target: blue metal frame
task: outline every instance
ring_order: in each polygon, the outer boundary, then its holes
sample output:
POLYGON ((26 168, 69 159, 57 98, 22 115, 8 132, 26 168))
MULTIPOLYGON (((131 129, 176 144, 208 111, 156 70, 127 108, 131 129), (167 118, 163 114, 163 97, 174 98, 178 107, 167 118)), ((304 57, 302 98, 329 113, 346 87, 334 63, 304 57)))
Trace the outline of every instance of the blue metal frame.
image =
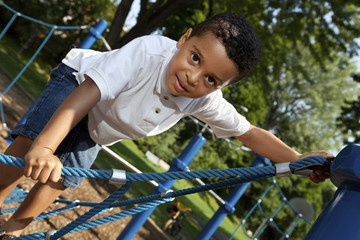
POLYGON ((360 220, 360 213, 359 215, 360 206, 360 146, 356 145, 347 145, 336 157, 334 161, 331 165, 330 174, 331 172, 331 180, 338 188, 336 192, 316 221, 306 236, 305 240, 316 240, 321 239, 334 240, 343 239, 360 240, 360 230, 359 226, 360 220))
MULTIPOLYGON (((187 169, 188 164, 189 164, 206 141, 206 140, 201 134, 196 134, 192 139, 184 150, 178 158, 173 158, 173 163, 168 172, 175 171, 182 171, 187 169)), ((134 216, 127 226, 122 232, 117 239, 119 240, 124 239, 132 239, 155 209, 157 207, 153 207, 145 211, 134 216)), ((170 189, 176 180, 170 180, 163 182, 159 183, 159 186, 155 189, 154 193, 161 193, 165 192, 170 189)))
MULTIPOLYGON (((226 199, 224 204, 220 207, 210 220, 205 226, 196 239, 201 240, 210 239, 211 237, 216 231, 221 223, 224 219, 229 213, 233 213, 235 210, 234 206, 237 203, 251 183, 252 182, 245 183, 233 188, 232 190, 226 199)), ((263 157, 257 154, 256 153, 256 157, 250 167, 260 167, 265 165, 269 165, 270 160, 263 157)))

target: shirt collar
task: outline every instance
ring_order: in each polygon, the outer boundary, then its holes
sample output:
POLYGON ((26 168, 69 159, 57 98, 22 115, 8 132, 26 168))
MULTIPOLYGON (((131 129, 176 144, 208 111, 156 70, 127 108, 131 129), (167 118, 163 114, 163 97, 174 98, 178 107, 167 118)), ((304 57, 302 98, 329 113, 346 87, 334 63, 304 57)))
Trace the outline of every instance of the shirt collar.
POLYGON ((161 68, 162 70, 157 81, 155 89, 157 93, 158 94, 162 96, 168 96, 177 105, 181 112, 182 111, 190 104, 190 103, 193 99, 181 96, 174 96, 172 95, 167 87, 166 80, 168 65, 172 57, 176 52, 177 50, 176 45, 173 49, 169 50, 167 55, 163 62, 163 66, 161 68))

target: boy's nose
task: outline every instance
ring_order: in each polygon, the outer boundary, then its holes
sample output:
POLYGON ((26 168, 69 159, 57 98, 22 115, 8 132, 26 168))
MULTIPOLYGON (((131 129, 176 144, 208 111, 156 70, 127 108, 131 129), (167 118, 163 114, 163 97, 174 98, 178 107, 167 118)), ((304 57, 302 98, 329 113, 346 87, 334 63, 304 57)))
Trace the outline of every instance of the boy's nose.
POLYGON ((201 73, 197 71, 194 71, 188 74, 188 79, 189 85, 197 86, 196 85, 198 84, 201 74, 201 73))

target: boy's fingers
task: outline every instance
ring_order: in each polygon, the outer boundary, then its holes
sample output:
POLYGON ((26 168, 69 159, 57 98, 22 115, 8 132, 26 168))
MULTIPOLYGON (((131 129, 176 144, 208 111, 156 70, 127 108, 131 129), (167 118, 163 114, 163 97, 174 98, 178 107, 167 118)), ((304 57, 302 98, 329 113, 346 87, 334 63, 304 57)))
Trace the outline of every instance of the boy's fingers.
POLYGON ((310 175, 310 179, 315 183, 319 183, 325 180, 320 178, 319 177, 319 176, 314 173, 313 173, 311 174, 310 175))
POLYGON ((50 171, 47 169, 42 169, 41 174, 39 175, 37 179, 38 179, 38 181, 44 184, 45 183, 48 181, 50 175, 50 171))
POLYGON ((42 170, 37 167, 33 167, 32 170, 30 177, 34 180, 37 180, 39 178, 41 171, 42 170))
POLYGON ((334 157, 333 155, 326 152, 313 152, 305 154, 304 154, 302 158, 313 156, 321 156, 327 159, 333 159, 334 157))
POLYGON ((321 178, 325 179, 330 177, 330 173, 328 169, 323 168, 321 169, 317 169, 315 170, 315 174, 319 176, 321 178))
POLYGON ((24 176, 26 177, 30 177, 31 171, 32 171, 32 167, 30 166, 25 166, 24 171, 24 176))
POLYGON ((57 182, 61 179, 61 175, 62 165, 60 164, 58 164, 53 170, 51 173, 49 177, 49 181, 53 182, 57 182))
POLYGON ((47 158, 46 159, 46 160, 37 159, 37 161, 28 161, 24 169, 24 174, 26 177, 30 177, 34 180, 37 180, 42 183, 46 183, 47 181, 58 182, 61 177, 61 174, 62 164, 58 158, 54 156, 53 157, 47 158))
POLYGON ((318 167, 314 172, 310 174, 309 178, 315 183, 323 182, 324 181, 328 178, 330 177, 330 175, 329 168, 325 167, 318 167))

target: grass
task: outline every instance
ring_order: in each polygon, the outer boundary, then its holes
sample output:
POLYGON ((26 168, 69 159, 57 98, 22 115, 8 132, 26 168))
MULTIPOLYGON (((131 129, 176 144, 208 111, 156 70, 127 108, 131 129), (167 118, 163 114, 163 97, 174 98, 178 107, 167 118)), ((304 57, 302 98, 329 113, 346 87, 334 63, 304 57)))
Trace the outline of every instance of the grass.
MULTIPOLYGON (((0 42, 0 68, 12 78, 17 75, 30 58, 33 53, 26 50, 19 49, 13 41, 3 38, 0 42)), ((18 80, 19 85, 34 99, 40 94, 49 77, 49 73, 54 64, 42 62, 38 59, 35 60, 18 80)), ((112 150, 138 168, 143 172, 162 172, 163 170, 148 161, 144 153, 140 151, 132 141, 122 141, 112 147, 112 150)), ((183 196, 178 198, 179 201, 192 209, 192 213, 206 223, 213 215, 218 208, 217 203, 207 192, 183 196)), ((126 195, 130 198, 134 198, 148 195, 152 192, 153 188, 151 184, 143 182, 134 183, 131 189, 126 195)), ((123 169, 122 165, 101 151, 96 161, 96 165, 102 169, 123 169)), ((194 239, 202 229, 197 225, 188 216, 182 220, 183 232, 188 239, 194 239)), ((166 208, 167 204, 163 204, 156 208, 151 217, 161 229, 168 218, 166 208)), ((240 222, 237 218, 233 221, 226 217, 220 226, 220 230, 229 237, 240 222)), ((175 182, 173 189, 175 190, 188 188, 195 185, 190 181, 180 180, 175 182)), ((242 231, 238 231, 235 239, 247 239, 242 231)))
MULTIPOLYGON (((13 41, 5 38, 0 41, 0 57, 1 61, 0 66, 1 70, 7 74, 13 80, 20 72, 30 59, 33 53, 28 50, 21 53, 23 54, 18 54, 20 50, 13 41)), ((49 72, 53 66, 48 63, 41 62, 36 59, 25 71, 18 80, 17 83, 34 99, 40 94, 44 86, 47 82, 49 78, 49 72)))

